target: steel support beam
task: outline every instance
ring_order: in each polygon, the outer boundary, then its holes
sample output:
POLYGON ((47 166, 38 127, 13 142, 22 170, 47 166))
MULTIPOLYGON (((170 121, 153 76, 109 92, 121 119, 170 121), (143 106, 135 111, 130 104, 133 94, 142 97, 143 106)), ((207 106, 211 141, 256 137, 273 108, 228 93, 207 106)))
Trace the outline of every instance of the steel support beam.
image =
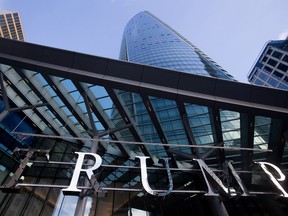
MULTIPOLYGON (((219 109, 211 108, 209 108, 209 114, 211 125, 213 135, 214 145, 217 146, 222 145, 223 147, 223 139, 221 121, 221 117, 219 109)), ((222 165, 225 160, 225 150, 223 149, 219 149, 218 152, 219 157, 218 158, 218 162, 220 167, 222 167, 222 165)))
POLYGON ((29 105, 21 107, 13 108, 11 108, 7 111, 13 112, 17 112, 22 111, 28 109, 32 109, 40 107, 50 105, 47 103, 40 103, 42 104, 29 105))
MULTIPOLYGON (((110 119, 104 111, 99 109, 103 109, 101 105, 97 102, 95 97, 90 91, 88 87, 84 84, 74 81, 73 82, 73 83, 76 87, 84 99, 84 95, 86 94, 87 95, 88 103, 90 106, 91 111, 93 112, 101 123, 104 128, 105 128, 108 132, 109 128, 113 128, 115 127, 113 123, 112 123, 110 119)), ((120 144, 117 144, 117 146, 120 150, 124 157, 129 158, 130 156, 129 151, 127 148, 120 144)), ((114 140, 118 140, 119 139, 118 135, 114 134, 117 132, 111 134, 111 138, 114 140)))
MULTIPOLYGON (((98 130, 97 130, 94 122, 93 119, 90 106, 89 103, 88 98, 86 93, 84 93, 84 100, 90 123, 92 130, 94 134, 93 138, 93 142, 91 144, 90 152, 93 153, 97 153, 99 143, 97 139, 99 138, 98 134, 98 130)), ((83 196, 79 196, 74 216, 83 216, 85 213, 86 206, 88 197, 84 195, 87 193, 87 189, 83 189, 82 192, 83 196)), ((84 186, 87 187, 90 185, 90 182, 86 177, 84 181, 84 186)), ((88 163, 88 167, 93 165, 93 160, 91 160, 89 159, 87 163, 88 163)), ((95 176, 94 181, 98 182, 95 176)))
MULTIPOLYGON (((182 123, 184 127, 185 132, 189 143, 191 145, 196 145, 196 142, 190 126, 188 116, 187 118, 187 113, 185 108, 184 103, 177 102, 177 106, 179 111, 179 113, 181 117, 182 123)), ((196 155, 197 158, 200 158, 200 154, 198 149, 196 148, 192 148, 192 154, 196 155)))
MULTIPOLYGON (((196 159, 200 159, 204 160, 206 159, 212 154, 216 151, 219 151, 219 149, 213 148, 214 149, 210 149, 205 152, 205 153, 198 157, 199 156, 190 155, 190 154, 178 151, 169 149, 168 151, 172 153, 180 156, 186 159, 190 159, 191 160, 196 159)), ((218 143, 220 144, 214 145, 217 146, 223 146, 223 143, 218 143)))
POLYGON ((129 128, 133 126, 130 122, 129 124, 117 127, 118 128, 113 128, 102 132, 98 132, 98 136, 101 137, 108 135, 110 135, 125 129, 129 128))
MULTIPOLYGON (((47 91, 43 92, 43 91, 40 87, 35 84, 39 82, 40 83, 38 80, 27 77, 28 73, 27 71, 18 69, 17 72, 22 79, 29 79, 28 83, 26 82, 30 89, 34 90, 33 91, 37 96, 39 98, 46 103, 50 104, 47 106, 49 109, 57 119, 73 137, 81 137, 81 133, 75 126, 73 122, 72 122, 70 118, 69 120, 65 112, 61 109, 59 104, 52 97, 47 91)), ((80 142, 78 141, 80 145, 85 145, 85 143, 81 141, 80 142)))
MULTIPOLYGON (((162 128, 160 123, 158 119, 155 111, 148 96, 143 94, 141 94, 141 96, 143 103, 144 104, 148 114, 149 114, 151 120, 158 134, 159 138, 163 144, 168 144, 168 141, 162 128)), ((168 151, 170 147, 166 146, 164 146, 165 151, 166 151, 168 156, 171 158, 171 162, 173 167, 177 167, 176 159, 175 158, 173 154, 172 154, 168 151)))
POLYGON ((1 122, 9 115, 9 111, 7 110, 3 110, 0 114, 0 122, 1 122))
POLYGON ((5 85, 4 84, 4 80, 2 71, 1 70, 0 76, 0 80, 1 84, 2 96, 4 104, 4 109, 2 113, 0 113, 0 122, 1 122, 8 116, 9 112, 15 112, 22 111, 27 109, 31 109, 39 107, 46 106, 49 104, 47 103, 37 104, 33 105, 21 106, 23 107, 10 108, 9 98, 8 97, 5 85))
MULTIPOLYGON (((58 129, 51 126, 50 128, 49 125, 51 125, 51 122, 48 121, 43 114, 44 113, 42 113, 36 109, 33 109, 33 111, 51 130, 54 134, 59 135, 60 135, 59 130, 56 130, 58 129)), ((10 84, 11 89, 19 96, 24 103, 29 104, 30 104, 30 102, 27 97, 25 97, 24 93, 17 88, 17 87, 13 85, 15 84, 10 84)), ((12 93, 11 91, 10 93, 12 93)))
POLYGON ((57 95, 69 110, 78 121, 79 122, 80 122, 82 126, 85 130, 89 130, 90 129, 85 120, 85 115, 77 103, 77 102, 68 92, 65 88, 62 83, 59 82, 59 78, 54 77, 44 74, 42 74, 42 75, 50 86, 53 86, 54 91, 58 94, 57 95), (59 83, 54 83, 57 82, 59 83))
MULTIPOLYGON (((133 120, 130 116, 128 112, 125 108, 123 103, 121 102, 116 94, 113 89, 109 88, 105 88, 110 97, 122 118, 126 124, 130 124, 130 122, 133 126, 134 127, 129 127, 129 129, 135 140, 135 141, 140 142, 144 141, 143 140, 140 135, 140 132, 136 129, 135 124, 133 120)), ((143 145, 139 144, 140 148, 144 154, 145 155, 151 157, 151 155, 147 148, 143 145)))
MULTIPOLYGON (((253 148, 254 144, 254 133, 255 117, 250 114, 242 113, 240 113, 240 128, 241 144, 241 148, 253 148)), ((241 159, 242 170, 250 171, 252 170, 253 162, 253 151, 241 151, 241 155, 242 161, 241 159)), ((250 174, 243 174, 243 179, 246 183, 250 184, 252 179, 252 175, 250 174)))
POLYGON ((9 110, 10 108, 9 100, 7 94, 6 88, 4 84, 3 72, 1 70, 0 77, 1 81, 0 85, 1 83, 2 96, 4 104, 4 106, 5 110, 9 110))
POLYGON ((278 119, 272 118, 271 120, 269 141, 268 142, 268 149, 272 149, 273 152, 269 154, 268 159, 270 162, 278 166, 281 164, 281 160, 283 155, 285 144, 288 140, 287 134, 288 132, 288 122, 283 119, 278 119))

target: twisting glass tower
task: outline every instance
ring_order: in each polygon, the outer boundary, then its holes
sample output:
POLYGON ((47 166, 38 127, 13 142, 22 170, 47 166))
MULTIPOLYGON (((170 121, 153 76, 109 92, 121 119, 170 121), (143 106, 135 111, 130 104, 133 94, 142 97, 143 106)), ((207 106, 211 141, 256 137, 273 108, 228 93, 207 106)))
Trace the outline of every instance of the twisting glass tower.
POLYGON ((223 78, 224 79, 234 80, 234 78, 212 60, 200 50, 176 31, 153 15, 146 11, 139 13, 132 18, 125 27, 120 54, 120 59, 164 68, 196 74, 207 76, 223 78))

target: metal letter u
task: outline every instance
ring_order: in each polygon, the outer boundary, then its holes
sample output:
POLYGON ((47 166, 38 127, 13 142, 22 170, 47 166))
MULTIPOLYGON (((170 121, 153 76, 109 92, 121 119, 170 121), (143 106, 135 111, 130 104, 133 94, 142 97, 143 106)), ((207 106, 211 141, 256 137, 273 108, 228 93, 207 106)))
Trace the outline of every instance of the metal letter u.
POLYGON ((137 156, 135 157, 140 159, 141 177, 142 184, 144 188, 149 194, 159 196, 165 196, 169 194, 173 189, 173 182, 169 165, 168 160, 169 162, 169 158, 159 158, 163 160, 164 160, 167 171, 169 182, 169 188, 167 191, 163 192, 162 191, 160 192, 152 189, 149 184, 148 181, 147 167, 146 163, 146 159, 150 157, 144 156, 137 156))

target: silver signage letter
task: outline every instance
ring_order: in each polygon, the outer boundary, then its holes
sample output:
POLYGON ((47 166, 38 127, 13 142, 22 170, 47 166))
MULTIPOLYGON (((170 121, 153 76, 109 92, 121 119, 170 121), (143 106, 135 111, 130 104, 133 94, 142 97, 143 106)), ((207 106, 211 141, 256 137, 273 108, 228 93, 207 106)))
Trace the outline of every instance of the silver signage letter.
POLYGON ((241 179, 237 173, 236 172, 233 166, 232 165, 231 161, 228 161, 228 167, 230 170, 235 179, 240 187, 243 193, 242 192, 241 196, 249 196, 249 193, 247 189, 243 183, 241 179))
POLYGON ((65 194, 78 194, 82 191, 81 190, 77 188, 77 185, 80 174, 81 171, 86 172, 87 175, 90 180, 93 174, 93 170, 95 170, 100 167, 102 163, 102 159, 98 154, 92 153, 74 152, 79 155, 77 161, 76 166, 75 164, 75 169, 73 174, 72 179, 68 188, 62 189, 62 192, 65 194), (86 155, 88 155, 94 157, 95 161, 95 163, 92 168, 82 169, 83 162, 86 155))
POLYGON ((165 196, 169 194, 173 189, 173 183, 171 174, 169 164, 168 165, 169 158, 159 158, 164 160, 167 171, 169 182, 169 189, 165 192, 158 192, 152 189, 149 184, 148 181, 148 176, 147 172, 146 159, 150 157, 144 156, 137 156, 135 157, 140 159, 141 177, 142 184, 144 188, 149 194, 159 196, 165 196))
POLYGON ((279 168, 273 164, 266 162, 255 162, 255 163, 259 164, 264 171, 268 176, 269 178, 276 187, 282 192, 282 196, 284 197, 288 197, 288 195, 287 193, 279 183, 279 181, 283 181, 285 180, 285 176, 279 168), (275 178, 275 176, 268 170, 267 166, 268 166, 272 167, 278 174, 279 176, 279 178, 275 178))
POLYGON ((207 178, 205 171, 207 172, 210 177, 212 177, 212 178, 217 185, 219 185, 222 190, 227 196, 229 193, 229 192, 228 188, 224 186, 222 182, 218 177, 205 163, 202 159, 193 159, 193 160, 198 162, 199 165, 204 178, 206 182, 208 188, 208 192, 204 195, 209 196, 218 196, 218 194, 214 193, 214 192, 207 178))
MULTIPOLYGON (((211 186, 209 181, 206 175, 206 173, 210 176, 213 181, 222 191, 226 195, 232 196, 236 196, 237 194, 234 188, 230 188, 232 189, 226 187, 219 178, 205 163, 202 159, 192 159, 196 161, 197 161, 199 165, 206 183, 207 184, 208 192, 204 195, 211 196, 218 196, 218 194, 213 191, 213 187, 211 186)), ((242 196, 249 196, 249 193, 247 189, 244 185, 238 174, 237 174, 230 161, 227 164, 228 168, 231 172, 233 176, 237 182, 240 187, 242 191, 241 197, 242 196)), ((229 175, 229 173, 226 174, 229 175)))

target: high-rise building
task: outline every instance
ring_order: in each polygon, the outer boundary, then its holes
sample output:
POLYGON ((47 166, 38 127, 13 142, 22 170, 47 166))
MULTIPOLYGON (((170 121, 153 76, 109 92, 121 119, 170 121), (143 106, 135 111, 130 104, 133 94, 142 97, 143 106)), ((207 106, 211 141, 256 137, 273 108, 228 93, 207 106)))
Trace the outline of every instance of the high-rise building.
POLYGON ((148 12, 141 12, 128 23, 124 33, 120 61, 8 39, 0 37, 0 215, 37 215, 41 216, 60 215, 74 216, 87 215, 91 216, 154 215, 168 216, 193 214, 202 216, 253 215, 288 215, 288 188, 285 178, 288 174, 288 99, 286 91, 236 82, 229 74, 173 29, 148 12))
POLYGON ((23 41, 25 41, 25 39, 22 24, 20 18, 19 13, 15 12, 11 12, 3 11, 0 10, 0 37, 4 37, 5 38, 18 40, 23 41))
POLYGON ((249 82, 256 85, 271 87, 288 90, 288 36, 285 40, 277 40, 269 41, 265 46, 263 50, 260 54, 249 74, 248 77, 249 82))
POLYGON ((234 80, 234 78, 193 44, 161 20, 150 13, 150 12, 145 11, 137 14, 129 21, 125 28, 122 41, 120 56, 120 60, 127 60, 131 62, 135 62, 184 72, 206 76, 234 80))

